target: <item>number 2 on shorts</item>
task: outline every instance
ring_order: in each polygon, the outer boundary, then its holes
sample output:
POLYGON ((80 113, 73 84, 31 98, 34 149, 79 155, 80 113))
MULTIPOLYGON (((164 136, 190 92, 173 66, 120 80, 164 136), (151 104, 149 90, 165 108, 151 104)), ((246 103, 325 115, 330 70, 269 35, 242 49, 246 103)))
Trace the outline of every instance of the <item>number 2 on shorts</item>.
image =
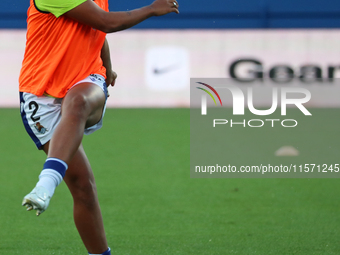
POLYGON ((37 103, 38 102, 32 101, 29 104, 29 108, 31 111, 33 106, 34 108, 32 115, 29 117, 33 120, 32 121, 36 122, 36 121, 40 120, 40 117, 35 117, 36 112, 37 113, 39 106, 37 103))

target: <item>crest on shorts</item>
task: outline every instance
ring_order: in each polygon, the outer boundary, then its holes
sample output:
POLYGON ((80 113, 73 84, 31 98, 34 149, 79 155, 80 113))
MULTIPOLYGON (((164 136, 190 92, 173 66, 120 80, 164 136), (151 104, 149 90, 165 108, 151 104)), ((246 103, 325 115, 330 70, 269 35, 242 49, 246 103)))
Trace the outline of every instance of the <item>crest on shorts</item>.
POLYGON ((40 124, 40 122, 37 122, 34 127, 35 127, 35 128, 39 133, 44 134, 48 131, 45 127, 40 124))

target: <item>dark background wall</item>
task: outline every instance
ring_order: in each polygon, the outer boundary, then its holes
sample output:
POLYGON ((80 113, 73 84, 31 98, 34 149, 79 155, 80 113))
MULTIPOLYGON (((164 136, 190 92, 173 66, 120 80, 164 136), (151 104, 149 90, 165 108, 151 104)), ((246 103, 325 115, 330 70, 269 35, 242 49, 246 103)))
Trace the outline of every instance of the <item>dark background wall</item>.
MULTIPOLYGON (((192 28, 197 29, 202 28, 206 29, 259 28, 340 28, 340 0, 235 0, 179 0, 181 15, 172 14, 161 17, 155 17, 143 22, 134 28, 170 28, 181 29, 192 28)), ((26 11, 29 5, 29 0, 1 0, 2 4, 0 11, 0 28, 26 28, 26 11)), ((111 11, 122 11, 134 9, 148 4, 152 2, 148 0, 131 1, 125 0, 109 0, 111 11)))

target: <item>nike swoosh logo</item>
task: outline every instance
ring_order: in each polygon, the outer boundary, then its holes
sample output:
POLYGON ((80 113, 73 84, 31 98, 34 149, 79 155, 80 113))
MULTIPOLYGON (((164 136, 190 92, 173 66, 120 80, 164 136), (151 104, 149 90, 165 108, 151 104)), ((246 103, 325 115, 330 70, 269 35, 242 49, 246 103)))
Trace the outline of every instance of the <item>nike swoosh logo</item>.
POLYGON ((179 68, 179 65, 177 64, 176 64, 162 68, 154 68, 153 73, 157 75, 163 74, 177 69, 179 68))

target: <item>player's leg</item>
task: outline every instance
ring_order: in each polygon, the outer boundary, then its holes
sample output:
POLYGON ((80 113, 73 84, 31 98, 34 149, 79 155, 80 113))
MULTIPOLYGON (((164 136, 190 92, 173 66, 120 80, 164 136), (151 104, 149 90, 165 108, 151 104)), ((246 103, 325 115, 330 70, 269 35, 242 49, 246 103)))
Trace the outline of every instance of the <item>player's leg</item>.
MULTIPOLYGON (((56 135, 55 130, 61 127, 62 119, 67 116, 72 116, 72 114, 68 114, 69 109, 88 112, 86 122, 80 118, 81 132, 77 134, 82 138, 84 130, 84 127, 91 126, 99 121, 102 116, 102 112, 105 101, 105 89, 90 83, 85 83, 78 85, 70 90, 67 98, 65 98, 62 109, 62 114, 60 115, 60 106, 50 110, 51 106, 55 104, 53 99, 41 103, 37 97, 21 99, 23 119, 26 129, 38 146, 45 141, 56 139, 56 135), (43 134, 38 133, 34 122, 37 118, 50 131, 43 134), (29 112, 32 99, 37 106, 29 112), (52 139, 49 136, 45 137, 50 132, 52 139), (77 98, 80 93, 82 99, 77 98), (72 102, 72 100, 77 101, 77 103, 72 102), (87 109, 90 106, 92 110, 87 109), (66 106, 71 107, 67 109, 66 106)), ((79 141, 78 148, 73 152, 74 156, 69 162, 70 167, 66 174, 65 179, 74 198, 74 216, 77 227, 87 249, 94 254, 101 254, 109 255, 110 252, 107 248, 106 240, 99 206, 95 188, 95 184, 91 168, 79 141)), ((23 204, 30 209, 37 209, 37 214, 39 214, 47 208, 50 198, 54 192, 55 187, 61 182, 63 176, 57 171, 44 169, 41 174, 37 186, 39 189, 25 196, 23 204), (41 182, 53 187, 52 192, 48 192, 48 189, 42 189, 41 182)), ((47 154, 51 149, 50 142, 46 143, 44 149, 47 154)), ((68 141, 72 138, 70 129, 67 137, 68 141)), ((78 126, 71 123, 74 131, 78 126)), ((64 164, 59 164, 57 168, 62 168, 64 164)), ((66 145, 62 142, 64 151, 66 145)), ((83 117, 87 115, 78 114, 83 117)))
MULTIPOLYGON (((82 146, 80 145, 70 163, 64 179, 73 197, 74 205, 74 218, 75 224, 86 248, 91 254, 101 254, 108 250, 108 247, 104 229, 102 217, 98 200, 96 186, 94 176, 89 162, 82 146)), ((44 146, 44 151, 48 154, 49 143, 44 146)))
POLYGON ((98 78, 97 83, 85 82, 78 84, 69 90, 63 101, 62 105, 57 114, 61 111, 61 117, 58 125, 57 122, 50 131, 51 135, 48 156, 35 188, 29 194, 24 197, 23 204, 30 210, 37 210, 37 216, 47 209, 50 200, 54 193, 55 189, 61 182, 66 172, 68 165, 79 147, 86 127, 92 126, 99 122, 102 116, 106 98, 106 85, 103 79, 98 78))

